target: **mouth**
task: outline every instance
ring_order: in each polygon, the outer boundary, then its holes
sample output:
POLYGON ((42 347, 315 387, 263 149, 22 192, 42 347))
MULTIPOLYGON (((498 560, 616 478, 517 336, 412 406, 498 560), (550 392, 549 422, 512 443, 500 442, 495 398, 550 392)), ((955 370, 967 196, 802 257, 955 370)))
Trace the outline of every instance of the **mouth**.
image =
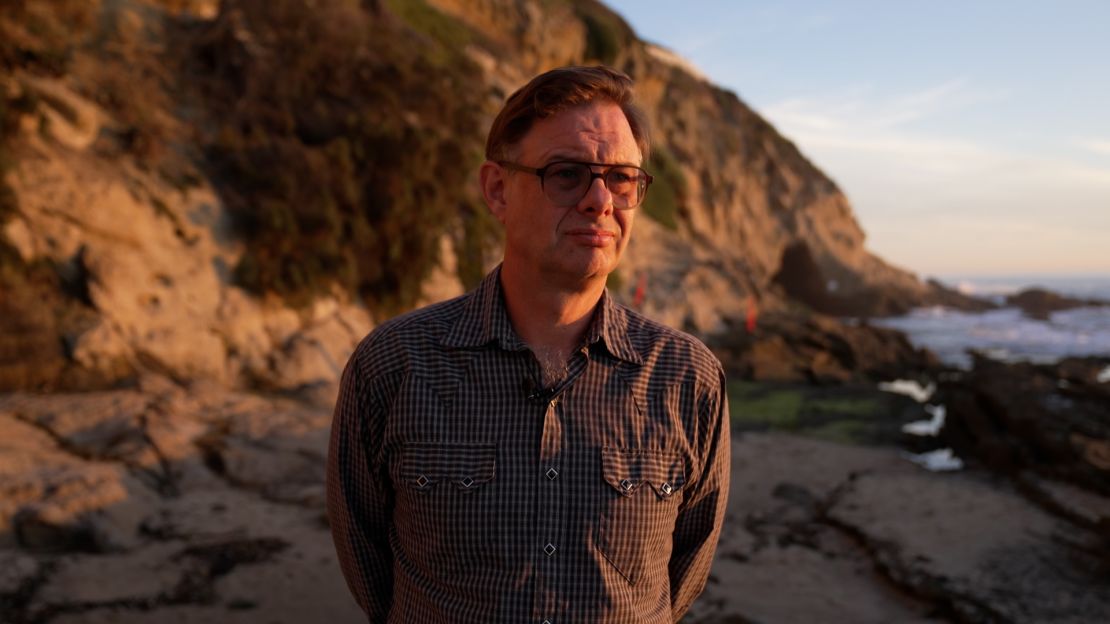
POLYGON ((594 247, 603 247, 608 245, 615 241, 617 237, 615 233, 607 230, 590 228, 575 228, 565 233, 577 242, 584 245, 594 247))

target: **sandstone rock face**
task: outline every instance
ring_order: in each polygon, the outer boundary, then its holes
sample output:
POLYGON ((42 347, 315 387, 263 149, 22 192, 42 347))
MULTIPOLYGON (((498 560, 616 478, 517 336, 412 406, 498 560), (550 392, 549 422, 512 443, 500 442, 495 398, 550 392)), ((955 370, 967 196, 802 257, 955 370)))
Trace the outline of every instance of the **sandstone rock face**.
MULTIPOLYGON (((513 89, 520 85, 520 78, 526 80, 535 74, 548 68, 566 64, 567 59, 580 55, 586 44, 586 27, 568 3, 551 3, 546 5, 526 0, 431 0, 430 4, 489 37, 493 41, 504 46, 511 46, 516 53, 510 59, 500 55, 499 73, 511 66, 517 82, 513 89)), ((510 95, 507 90, 502 97, 510 95)))
MULTIPOLYGON (((767 296, 771 280, 782 267, 785 252, 793 246, 805 248, 813 260, 817 278, 843 305, 827 312, 842 315, 879 315, 895 313, 937 298, 937 288, 920 282, 912 273, 891 266, 866 250, 864 233, 843 193, 786 139, 734 95, 690 74, 684 64, 652 52, 650 44, 647 49, 631 46, 621 57, 623 68, 639 81, 640 93, 651 116, 659 147, 672 154, 684 177, 686 192, 680 194, 678 234, 697 252, 717 260, 724 272, 743 277, 734 287, 742 294, 759 296, 773 306, 776 296, 767 296)), ((744 310, 734 306, 737 298, 722 303, 708 296, 703 302, 695 297, 692 305, 719 306, 734 318, 744 310)), ((682 295, 698 295, 697 291, 682 291, 682 295)))
POLYGON ((109 160, 99 155, 94 142, 74 139, 70 127, 77 125, 95 137, 99 128, 88 127, 109 116, 60 81, 35 80, 24 88, 48 94, 80 111, 76 121, 56 120, 47 136, 28 134, 26 150, 36 157, 23 159, 7 179, 18 199, 19 213, 5 225, 5 234, 26 262, 45 259, 62 266, 75 266, 98 320, 78 335, 70 336, 72 358, 86 369, 112 371, 120 360, 129 361, 134 369, 152 371, 181 380, 207 379, 227 386, 254 380, 275 389, 293 389, 306 385, 335 382, 348 354, 373 325, 364 308, 337 298, 324 298, 308 311, 297 311, 278 301, 257 300, 232 284, 228 272, 240 253, 216 193, 204 183, 183 190, 126 158, 109 160))

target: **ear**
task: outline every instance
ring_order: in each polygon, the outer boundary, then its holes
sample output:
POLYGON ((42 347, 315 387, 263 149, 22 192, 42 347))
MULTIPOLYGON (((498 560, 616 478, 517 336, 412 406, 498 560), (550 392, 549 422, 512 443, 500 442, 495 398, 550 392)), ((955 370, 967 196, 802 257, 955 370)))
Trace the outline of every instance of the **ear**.
POLYGON ((506 177, 507 173, 499 164, 487 160, 480 167, 480 183, 484 199, 490 211, 498 221, 504 225, 507 211, 506 188, 507 181, 506 177))

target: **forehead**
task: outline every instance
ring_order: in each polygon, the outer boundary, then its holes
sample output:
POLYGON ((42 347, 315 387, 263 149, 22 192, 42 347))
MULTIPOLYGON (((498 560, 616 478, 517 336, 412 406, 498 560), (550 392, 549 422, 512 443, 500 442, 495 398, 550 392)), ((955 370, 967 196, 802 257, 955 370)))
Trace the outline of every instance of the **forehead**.
POLYGON ((619 105, 612 102, 604 101, 569 108, 549 117, 536 121, 520 143, 521 159, 531 165, 541 165, 558 158, 595 162, 640 164, 641 155, 627 118, 619 105))

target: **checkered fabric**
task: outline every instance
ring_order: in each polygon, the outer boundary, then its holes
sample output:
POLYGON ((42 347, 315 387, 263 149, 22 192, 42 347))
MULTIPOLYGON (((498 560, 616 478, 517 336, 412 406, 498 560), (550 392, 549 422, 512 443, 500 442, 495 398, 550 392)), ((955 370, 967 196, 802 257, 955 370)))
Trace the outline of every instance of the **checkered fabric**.
POLYGON ((497 268, 470 294, 400 316, 379 326, 359 346, 346 366, 334 417, 328 465, 328 511, 337 552, 350 589, 372 622, 434 623, 497 622, 624 622, 634 624, 677 621, 704 587, 723 518, 729 475, 729 432, 723 372, 717 359, 696 339, 645 318, 603 295, 581 348, 571 358, 568 377, 551 388, 541 388, 539 363, 512 329, 504 305, 497 268))

